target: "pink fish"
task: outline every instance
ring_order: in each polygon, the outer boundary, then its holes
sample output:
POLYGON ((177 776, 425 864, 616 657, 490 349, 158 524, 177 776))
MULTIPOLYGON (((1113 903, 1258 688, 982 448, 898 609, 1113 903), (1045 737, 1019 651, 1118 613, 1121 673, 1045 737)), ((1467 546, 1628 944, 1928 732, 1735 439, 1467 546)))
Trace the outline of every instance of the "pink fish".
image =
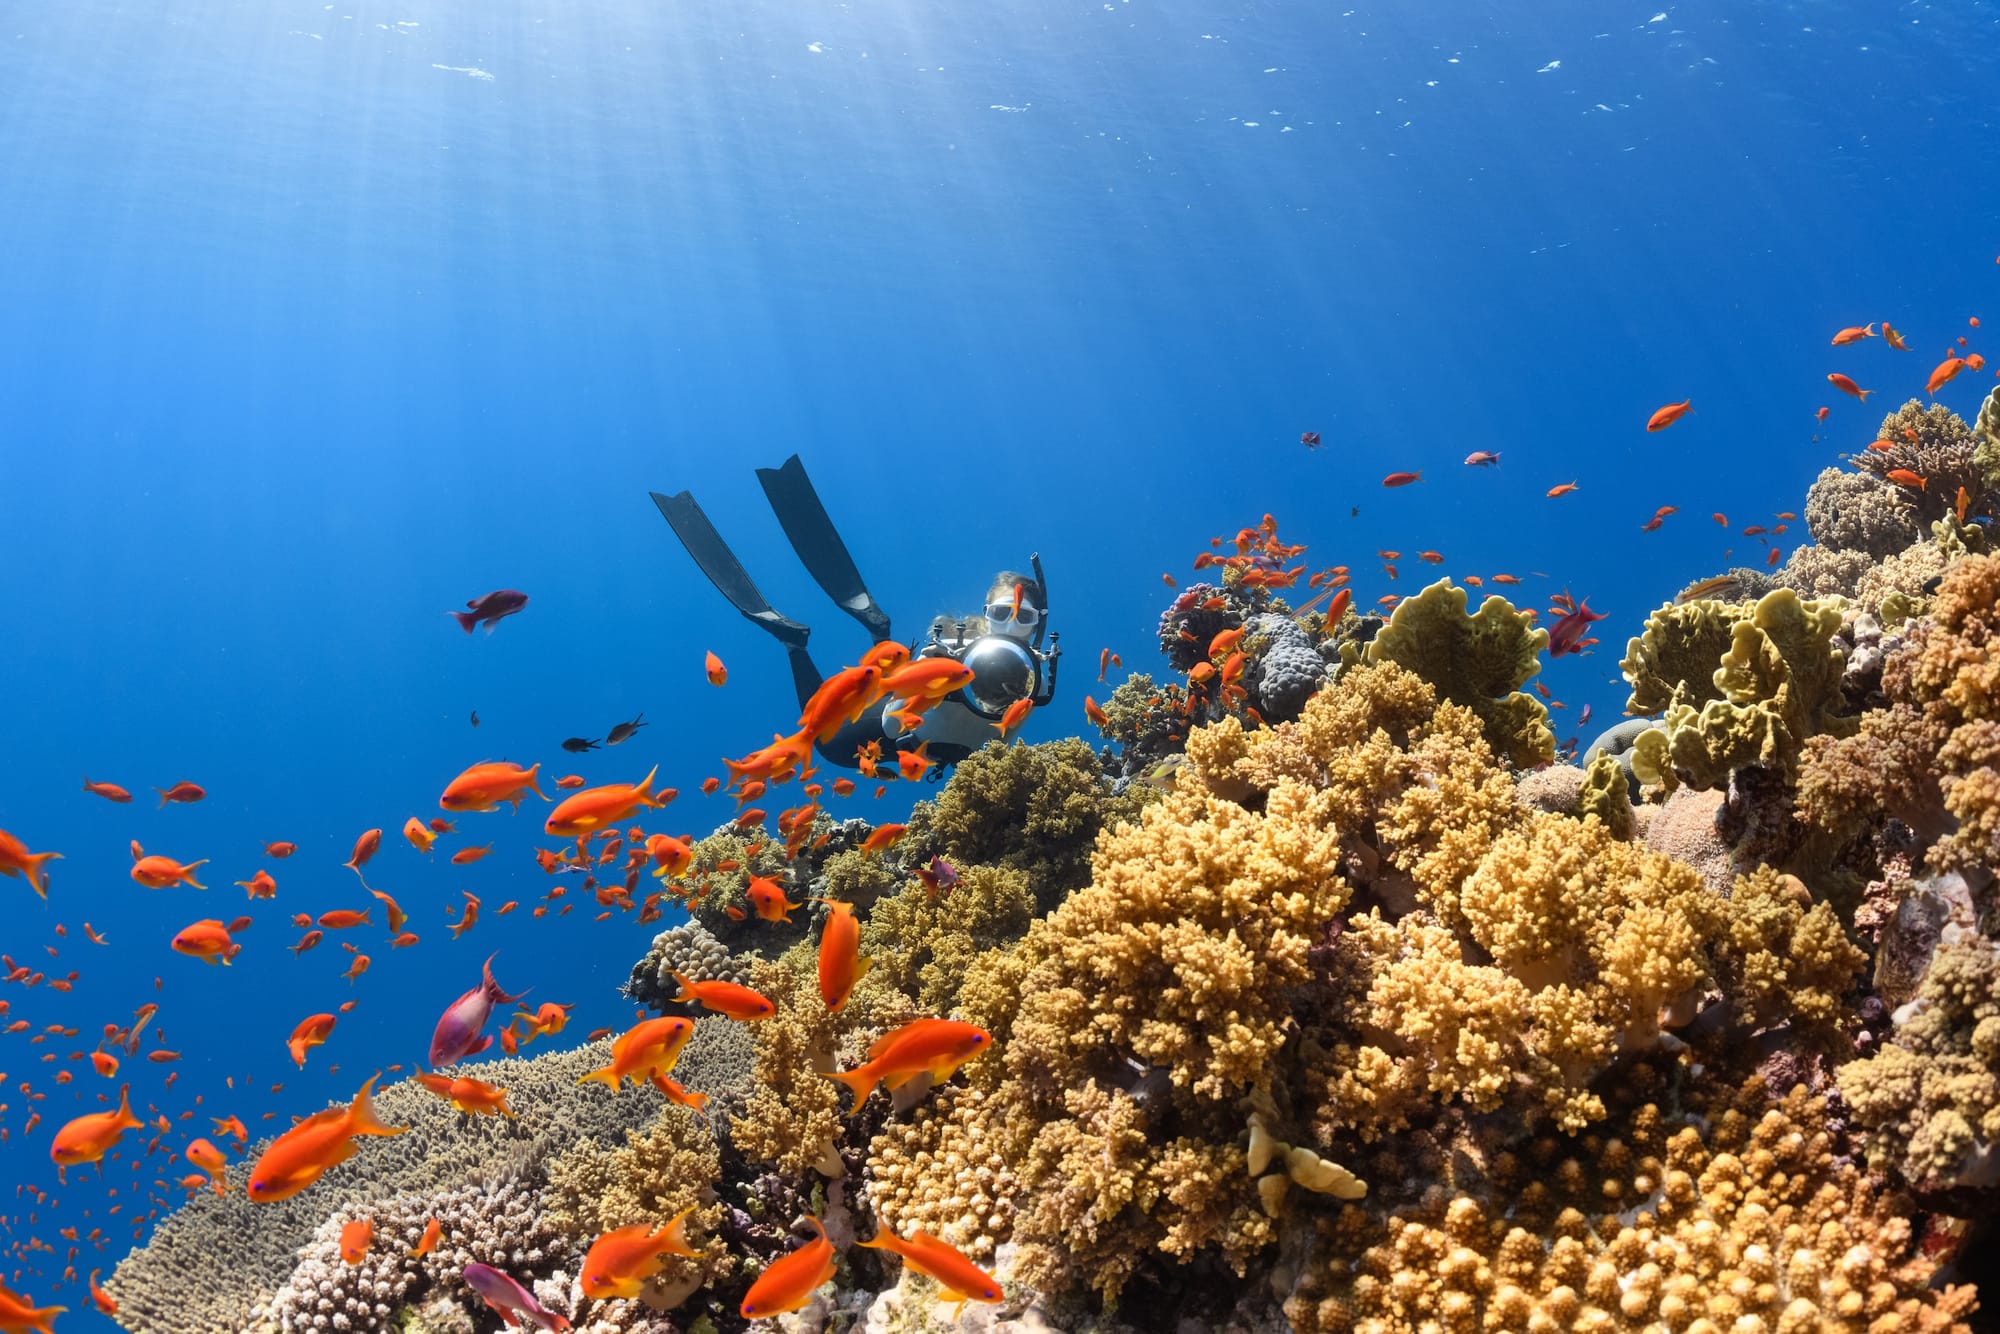
POLYGON ((1500 460, 1500 453, 1496 451, 1482 451, 1471 452, 1464 460, 1465 466, 1490 466, 1497 465, 1500 460))
POLYGON ((546 1310, 532 1292, 506 1273, 483 1264, 471 1263, 464 1266, 461 1277, 510 1328, 521 1322, 532 1322, 539 1330, 562 1332, 572 1329, 569 1320, 560 1314, 546 1310))
POLYGON ((493 1040, 481 1032, 495 1005, 513 1003, 526 993, 511 996, 500 989, 491 972, 491 954, 483 966, 483 980, 481 985, 465 993, 445 1010, 436 1027, 429 1050, 429 1063, 433 1068, 454 1063, 486 1050, 493 1040))
POLYGON ((522 610, 528 602, 528 595, 517 590, 503 589, 494 591, 466 603, 469 610, 451 612, 464 632, 471 635, 476 625, 485 622, 489 636, 496 628, 499 620, 522 610))
POLYGON ((1596 640, 1586 640, 1587 629, 1590 624, 1607 618, 1605 614, 1595 612, 1588 608, 1587 598, 1578 602, 1573 609, 1559 618, 1549 631, 1549 650, 1552 658, 1581 652, 1596 640))

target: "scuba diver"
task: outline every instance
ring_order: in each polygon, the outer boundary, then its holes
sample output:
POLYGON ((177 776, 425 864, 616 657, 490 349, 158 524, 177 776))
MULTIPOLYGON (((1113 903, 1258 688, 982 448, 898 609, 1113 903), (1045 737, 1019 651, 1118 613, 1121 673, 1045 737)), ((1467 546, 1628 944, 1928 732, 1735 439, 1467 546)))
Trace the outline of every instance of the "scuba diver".
MULTIPOLYGON (((1048 632, 1048 598, 1038 553, 1030 555, 1031 575, 1002 570, 991 580, 981 614, 935 617, 923 644, 910 643, 912 659, 947 655, 973 670, 975 679, 924 713, 920 726, 904 732, 897 721, 898 703, 888 700, 817 747, 830 764, 859 769, 862 749, 872 740, 891 763, 895 752, 924 746, 932 779, 997 735, 996 728, 1009 706, 1026 697, 1038 708, 1054 698, 1059 636, 1048 632)), ((891 638, 889 617, 873 599, 795 453, 780 468, 756 470, 771 507, 799 559, 827 595, 881 643, 891 638)), ((701 571, 738 611, 784 645, 802 709, 824 680, 807 649, 810 628, 772 609, 690 492, 670 496, 652 491, 651 497, 701 571)))

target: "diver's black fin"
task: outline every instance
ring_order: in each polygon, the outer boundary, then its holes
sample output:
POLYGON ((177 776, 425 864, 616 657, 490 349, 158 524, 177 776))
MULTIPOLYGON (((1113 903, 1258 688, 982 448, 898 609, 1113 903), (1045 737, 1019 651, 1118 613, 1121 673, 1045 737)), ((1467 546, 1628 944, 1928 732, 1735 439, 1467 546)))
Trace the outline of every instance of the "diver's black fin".
POLYGON ((756 623, 790 648, 804 648, 810 629, 776 612, 766 600, 688 490, 669 496, 652 491, 652 499, 699 568, 742 615, 756 623))
POLYGON ((832 600, 867 628, 875 642, 890 638, 889 617, 873 599, 809 479, 796 453, 777 469, 757 469, 757 476, 773 509, 802 564, 832 600))

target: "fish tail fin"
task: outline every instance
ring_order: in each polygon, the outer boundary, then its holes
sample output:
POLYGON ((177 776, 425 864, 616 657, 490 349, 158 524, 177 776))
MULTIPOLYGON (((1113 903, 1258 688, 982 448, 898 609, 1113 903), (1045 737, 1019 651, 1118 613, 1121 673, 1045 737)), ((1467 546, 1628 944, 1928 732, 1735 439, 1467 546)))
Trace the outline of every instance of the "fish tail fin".
POLYGON ((403 1134, 407 1128, 389 1126, 378 1118, 372 1099, 372 1089, 380 1075, 375 1075, 363 1084, 351 1103, 349 1113, 349 1134, 390 1136, 403 1134))
POLYGON ((159 808, 163 809, 167 805, 169 800, 166 790, 155 786, 154 789, 160 796, 159 808))
POLYGON ((652 1235, 659 1252, 691 1256, 699 1255, 688 1244, 686 1233, 686 1221, 695 1208, 691 1206, 676 1215, 652 1235))
POLYGON ((39 1334, 54 1334, 53 1323, 56 1316, 67 1312, 69 1308, 62 1306, 53 1306, 46 1308, 39 1308, 32 1311, 26 1317, 27 1327, 34 1330, 39 1334))
POLYGON ((874 1236, 866 1240, 856 1240, 855 1244, 865 1248, 886 1250, 900 1255, 904 1253, 905 1247, 903 1241, 886 1224, 880 1223, 878 1218, 878 1227, 874 1236))
POLYGON ((1858 389, 1857 394, 1859 401, 1865 402, 1866 398, 1877 391, 1873 389, 1858 389))
POLYGON ((621 1081, 613 1066, 607 1066, 590 1072, 578 1078, 576 1082, 579 1085, 592 1082, 604 1083, 615 1094, 620 1091, 621 1081))
POLYGON ((123 1128, 141 1128, 145 1123, 133 1114, 129 1101, 129 1083, 121 1086, 120 1099, 117 1116, 119 1125, 123 1128))
POLYGON ((463 631, 469 635, 473 633, 478 619, 475 613, 463 611, 453 611, 448 614, 454 617, 463 631))
POLYGON ((527 789, 546 802, 550 800, 544 792, 538 787, 537 776, 541 765, 538 761, 527 770, 528 780, 526 785, 527 789))
POLYGON ((46 900, 47 896, 45 864, 51 860, 61 859, 63 855, 55 851, 28 855, 23 872, 28 882, 40 897, 46 900))
POLYGON ((654 795, 653 789, 657 774, 657 763, 636 789, 635 796, 645 805, 656 808, 664 805, 654 795))
POLYGON ((674 998, 676 1003, 682 1003, 695 1000, 694 983, 687 975, 676 970, 670 970, 673 977, 680 986, 680 994, 674 998))
POLYGON ((845 1085, 854 1094, 854 1103, 848 1114, 858 1111, 872 1093, 880 1079, 872 1062, 850 1071, 839 1071, 821 1072, 822 1076, 845 1085))
POLYGON ((183 869, 183 882, 196 889, 206 889, 205 885, 194 879, 192 875, 194 868, 207 863, 208 859, 204 858, 188 864, 183 869))

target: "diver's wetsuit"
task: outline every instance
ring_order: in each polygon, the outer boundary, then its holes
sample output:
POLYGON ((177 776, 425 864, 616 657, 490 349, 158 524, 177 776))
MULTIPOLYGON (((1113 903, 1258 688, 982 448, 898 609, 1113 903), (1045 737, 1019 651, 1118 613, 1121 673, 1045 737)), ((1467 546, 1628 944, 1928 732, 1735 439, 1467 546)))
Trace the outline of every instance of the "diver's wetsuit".
MULTIPOLYGON (((863 625, 875 644, 891 639, 889 618, 872 597, 818 497, 796 453, 776 469, 757 469, 757 476, 778 519, 799 558, 830 598, 863 625)), ((825 680, 807 650, 810 628, 772 609, 688 490, 669 496, 653 491, 652 498, 698 566, 741 613, 785 645, 798 700, 802 708, 825 680)), ((828 764, 858 769, 860 750, 871 741, 879 744, 881 757, 892 763, 897 749, 914 749, 923 739, 921 732, 892 735, 878 706, 815 747, 828 764)), ((1035 681, 1035 702, 1040 705, 1053 695, 1053 649, 1049 655, 1034 654, 1045 665, 1035 681)), ((971 746, 938 743, 924 752, 942 768, 966 757, 971 746)), ((911 649, 916 654, 944 652, 934 626, 930 643, 911 649)), ((956 694, 933 708, 971 710, 956 694)))

